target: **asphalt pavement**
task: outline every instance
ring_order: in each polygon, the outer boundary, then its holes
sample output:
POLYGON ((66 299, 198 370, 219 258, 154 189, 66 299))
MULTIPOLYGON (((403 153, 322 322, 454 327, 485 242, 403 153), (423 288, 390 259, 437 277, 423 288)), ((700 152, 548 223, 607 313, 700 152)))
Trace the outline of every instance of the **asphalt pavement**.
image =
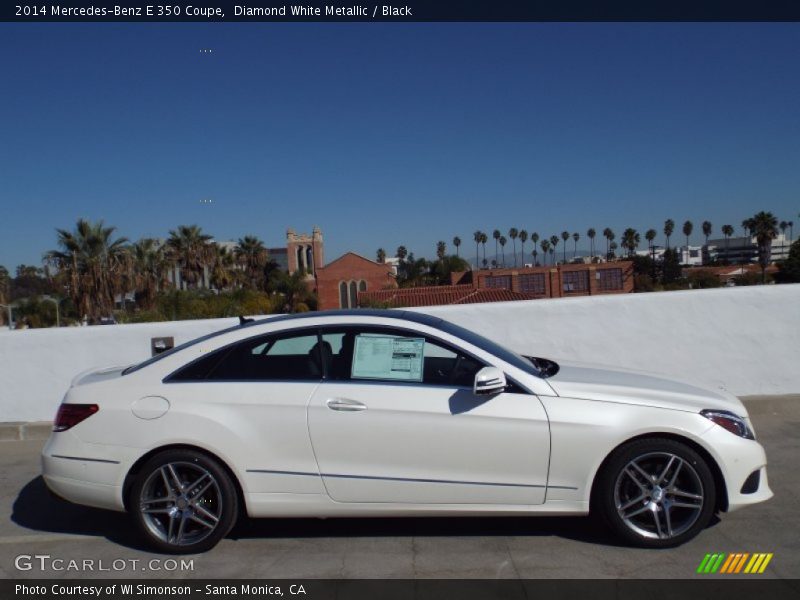
POLYGON ((126 515, 72 505, 49 497, 39 473, 39 456, 43 441, 0 441, 0 578, 82 577, 169 578, 595 578, 669 578, 716 577, 694 573, 706 553, 768 552, 774 555, 764 574, 750 577, 800 578, 800 395, 746 398, 759 441, 765 446, 769 460, 768 475, 775 497, 768 502, 725 515, 688 544, 670 550, 645 550, 622 547, 590 518, 536 517, 359 519, 281 519, 245 520, 213 550, 201 555, 174 557, 152 553, 139 541, 126 515))

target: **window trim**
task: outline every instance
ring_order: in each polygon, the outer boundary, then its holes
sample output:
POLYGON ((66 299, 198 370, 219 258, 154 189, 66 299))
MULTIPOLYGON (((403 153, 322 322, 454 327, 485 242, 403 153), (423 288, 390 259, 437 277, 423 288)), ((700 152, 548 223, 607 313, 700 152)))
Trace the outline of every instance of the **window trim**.
MULTIPOLYGON (((320 353, 321 346, 317 348, 317 359, 322 367, 322 377, 311 379, 201 379, 186 380, 173 379, 179 372, 190 367, 200 361, 207 359, 209 355, 200 356, 172 371, 161 380, 163 384, 205 383, 270 383, 274 382, 289 383, 318 383, 324 380, 326 368, 320 353)), ((317 336, 317 345, 322 341, 319 332, 319 326, 306 326, 286 330, 269 332, 234 341, 212 351, 210 355, 217 354, 222 355, 214 366, 214 370, 225 357, 232 351, 235 346, 274 336, 283 337, 300 337, 293 334, 306 332, 313 333, 317 336)))

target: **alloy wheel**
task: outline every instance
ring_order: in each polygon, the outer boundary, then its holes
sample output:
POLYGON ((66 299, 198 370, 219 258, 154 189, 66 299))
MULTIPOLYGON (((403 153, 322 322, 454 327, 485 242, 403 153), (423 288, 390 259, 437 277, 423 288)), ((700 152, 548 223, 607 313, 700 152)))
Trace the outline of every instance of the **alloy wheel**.
POLYGON ((618 516, 626 527, 638 535, 650 539, 668 540, 679 536, 691 528, 701 516, 704 506, 704 490, 702 481, 696 469, 687 461, 676 454, 668 452, 651 452, 630 460, 619 473, 614 484, 614 501, 618 516))

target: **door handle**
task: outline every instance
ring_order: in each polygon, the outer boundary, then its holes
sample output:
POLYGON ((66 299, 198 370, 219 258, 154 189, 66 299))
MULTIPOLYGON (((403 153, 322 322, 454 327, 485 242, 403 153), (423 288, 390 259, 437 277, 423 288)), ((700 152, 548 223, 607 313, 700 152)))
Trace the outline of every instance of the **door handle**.
POLYGON ((334 398, 327 400, 326 405, 332 410, 353 412, 366 410, 367 406, 360 402, 354 400, 343 398, 334 398))

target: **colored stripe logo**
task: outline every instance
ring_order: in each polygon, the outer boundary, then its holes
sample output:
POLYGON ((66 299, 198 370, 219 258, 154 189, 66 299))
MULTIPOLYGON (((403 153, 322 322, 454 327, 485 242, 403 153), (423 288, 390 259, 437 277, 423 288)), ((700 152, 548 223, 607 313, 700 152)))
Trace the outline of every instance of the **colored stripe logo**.
POLYGON ((696 572, 700 574, 763 574, 767 566, 773 557, 773 553, 710 553, 705 555, 698 567, 696 572))

